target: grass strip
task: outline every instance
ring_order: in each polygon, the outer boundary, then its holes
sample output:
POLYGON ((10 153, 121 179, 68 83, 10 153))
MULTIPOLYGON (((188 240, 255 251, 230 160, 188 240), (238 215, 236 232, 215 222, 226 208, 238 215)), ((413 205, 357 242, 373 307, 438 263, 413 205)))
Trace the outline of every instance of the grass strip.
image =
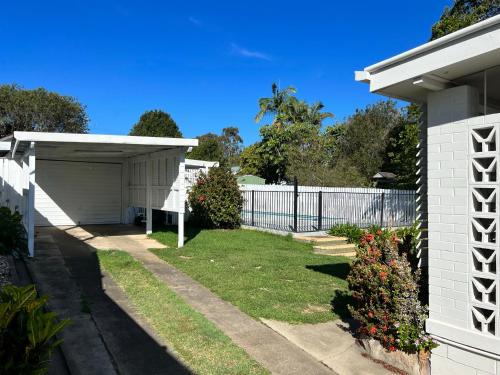
POLYGON ((101 266, 124 291, 139 313, 144 317, 157 333, 169 343, 187 365, 197 374, 268 374, 267 370, 250 357, 244 350, 235 344, 211 322, 200 313, 193 309, 141 264, 131 256, 123 251, 109 250, 99 250, 98 255, 101 266))

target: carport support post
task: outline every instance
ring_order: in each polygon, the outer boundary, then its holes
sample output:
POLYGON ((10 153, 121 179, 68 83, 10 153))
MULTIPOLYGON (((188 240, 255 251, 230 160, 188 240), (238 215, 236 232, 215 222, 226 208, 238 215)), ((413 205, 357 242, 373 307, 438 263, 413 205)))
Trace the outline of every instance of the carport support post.
POLYGON ((179 172, 178 176, 179 180, 178 183, 179 188, 178 211, 178 248, 184 247, 184 216, 186 195, 185 178, 185 152, 186 151, 182 150, 179 160, 179 172))
POLYGON ((146 160, 146 234, 152 234, 152 168, 151 157, 149 154, 146 160))
POLYGON ((27 209, 28 216, 27 221, 28 247, 28 251, 31 258, 35 255, 34 249, 35 227, 35 143, 31 142, 29 147, 28 156, 28 181, 29 185, 28 196, 28 211, 27 209))

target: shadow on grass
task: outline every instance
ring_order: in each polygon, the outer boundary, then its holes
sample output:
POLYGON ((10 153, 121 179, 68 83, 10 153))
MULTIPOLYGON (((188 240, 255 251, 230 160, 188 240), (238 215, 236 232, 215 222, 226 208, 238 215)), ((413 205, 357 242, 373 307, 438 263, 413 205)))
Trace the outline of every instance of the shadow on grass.
POLYGON ((318 272, 335 277, 342 279, 346 279, 347 276, 350 270, 350 264, 346 262, 344 263, 337 263, 317 265, 307 265, 306 268, 313 271, 318 272))
MULTIPOLYGON (((184 243, 186 244, 192 240, 201 232, 201 228, 191 225, 186 225, 185 228, 185 239, 184 243)), ((178 230, 177 226, 161 224, 157 226, 153 226, 153 230, 156 232, 161 232, 172 233, 173 235, 177 235, 178 230)))
POLYGON ((342 321, 349 322, 352 326, 352 317, 348 309, 348 305, 353 303, 352 297, 349 291, 341 290, 336 290, 332 299, 331 302, 332 311, 339 316, 342 321))
MULTIPOLYGON (((332 311, 341 318, 340 319, 353 325, 352 317, 348 309, 348 305, 354 303, 350 292, 343 290, 336 290, 332 299, 331 302, 332 311)), ((318 265, 310 265, 306 266, 307 269, 322 273, 327 275, 345 280, 350 270, 350 264, 346 262, 342 263, 337 263, 318 265)))

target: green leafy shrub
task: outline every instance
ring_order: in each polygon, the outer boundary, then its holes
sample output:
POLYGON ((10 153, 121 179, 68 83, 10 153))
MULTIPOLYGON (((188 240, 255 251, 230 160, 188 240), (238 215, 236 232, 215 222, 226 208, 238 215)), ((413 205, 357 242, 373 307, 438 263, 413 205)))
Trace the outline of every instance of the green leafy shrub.
POLYGON ((352 315, 360 324, 359 332, 363 335, 379 340, 384 347, 391 351, 399 349, 412 353, 421 349, 430 350, 436 345, 429 336, 425 335, 424 326, 425 318, 427 313, 426 309, 418 299, 420 270, 414 271, 407 259, 407 255, 399 252, 398 247, 399 241, 396 235, 389 230, 378 229, 375 233, 367 233, 362 236, 357 251, 356 258, 347 279, 352 292, 353 304, 349 306, 349 310, 352 315))
POLYGON ((344 237, 348 238, 348 243, 359 243, 359 241, 364 232, 361 228, 354 224, 336 224, 329 230, 329 234, 333 236, 344 237))
POLYGON ((67 320, 58 322, 54 313, 43 311, 47 297, 37 298, 36 291, 34 285, 24 287, 6 286, 0 293, 0 354, 1 374, 16 374, 37 375, 46 374, 48 370, 48 364, 52 351, 62 342, 53 338, 58 333, 68 324, 67 320))
POLYGON ((196 183, 189 194, 189 203, 192 210, 192 215, 194 223, 205 228, 223 228, 230 229, 239 227, 241 222, 240 211, 241 213, 243 202, 243 198, 235 177, 228 168, 219 167, 210 169, 207 175, 203 174, 199 177, 196 183))
POLYGON ((22 223, 22 216, 17 212, 12 213, 8 207, 0 207, 0 254, 10 254, 13 250, 26 251, 26 236, 25 229, 22 223))

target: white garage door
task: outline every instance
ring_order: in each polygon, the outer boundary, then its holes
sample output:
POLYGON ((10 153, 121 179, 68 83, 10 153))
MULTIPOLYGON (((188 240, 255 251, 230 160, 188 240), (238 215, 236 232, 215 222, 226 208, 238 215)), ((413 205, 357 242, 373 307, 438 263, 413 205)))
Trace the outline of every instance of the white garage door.
POLYGON ((35 193, 36 225, 66 225, 120 223, 121 219, 121 164, 55 161, 36 160, 36 188, 35 193))

